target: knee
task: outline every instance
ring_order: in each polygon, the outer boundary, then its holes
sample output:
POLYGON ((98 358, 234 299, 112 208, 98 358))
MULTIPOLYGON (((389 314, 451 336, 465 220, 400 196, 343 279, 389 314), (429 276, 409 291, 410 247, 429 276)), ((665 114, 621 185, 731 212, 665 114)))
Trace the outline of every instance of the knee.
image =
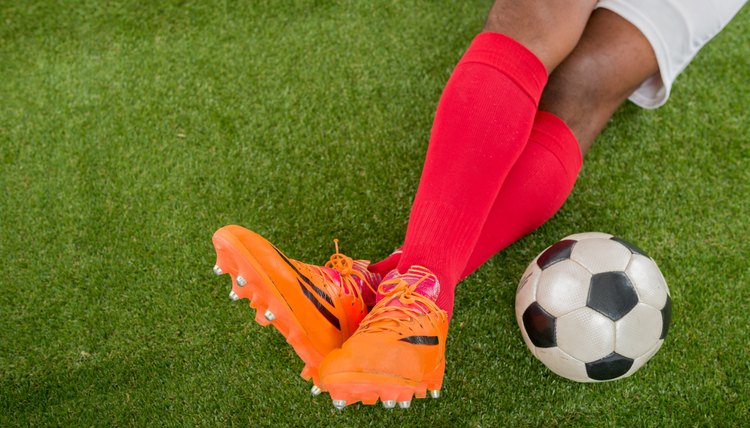
POLYGON ((550 77, 540 103, 540 108, 554 113, 566 121, 578 138, 584 152, 603 128, 616 110, 646 79, 658 72, 658 64, 654 53, 649 42, 637 28, 618 15, 605 9, 597 9, 590 19, 584 34, 572 53, 563 61, 550 77))
POLYGON ((520 2, 515 0, 496 0, 489 12, 483 30, 501 33, 513 38, 531 50, 545 65, 548 71, 553 70, 573 49, 579 40, 593 9, 594 1, 568 0, 532 0, 520 2))
POLYGON ((567 114, 574 113, 585 116, 589 115, 601 107, 611 95, 607 93, 607 87, 594 61, 588 58, 583 58, 575 61, 566 61, 550 76, 540 104, 540 108, 547 106, 564 106, 567 114))
POLYGON ((581 58, 572 60, 566 60, 551 76, 541 98, 539 109, 556 114, 569 126, 578 139, 582 152, 586 153, 611 116, 626 99, 630 92, 624 91, 611 82, 611 76, 605 75, 602 69, 596 62, 594 58, 581 58))

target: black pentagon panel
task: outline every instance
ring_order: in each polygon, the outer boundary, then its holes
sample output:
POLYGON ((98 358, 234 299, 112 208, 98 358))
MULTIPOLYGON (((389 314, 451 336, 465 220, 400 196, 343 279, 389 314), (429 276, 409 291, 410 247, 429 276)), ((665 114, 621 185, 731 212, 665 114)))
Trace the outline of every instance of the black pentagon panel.
POLYGON ((627 248, 632 252, 630 253, 642 255, 646 257, 650 257, 644 251, 634 244, 621 238, 615 237, 614 236, 610 238, 610 239, 617 242, 621 244, 627 248))
POLYGON ((552 265, 558 262, 565 260, 569 258, 573 248, 577 241, 573 240, 561 240, 556 243, 543 252, 537 260, 538 266, 543 270, 552 265))
POLYGON ((671 321, 672 309, 671 300, 668 294, 667 296, 666 303, 664 307, 661 311, 662 317, 662 331, 659 339, 664 339, 668 332, 671 321))
POLYGON ((529 338, 536 347, 544 348, 548 348, 556 346, 556 336, 555 329, 556 321, 555 317, 548 313, 540 306, 538 302, 533 302, 524 312, 522 316, 524 327, 529 338))
POLYGON ((618 271, 616 272, 605 272, 593 275, 591 281, 587 302, 587 306, 610 318, 611 320, 616 321, 626 315, 638 302, 638 297, 634 288, 627 275, 624 272, 618 271))
POLYGON ((594 362, 586 363, 586 369, 588 376, 592 379, 602 381, 611 380, 620 377, 629 371, 635 360, 620 355, 614 352, 607 356, 594 362))

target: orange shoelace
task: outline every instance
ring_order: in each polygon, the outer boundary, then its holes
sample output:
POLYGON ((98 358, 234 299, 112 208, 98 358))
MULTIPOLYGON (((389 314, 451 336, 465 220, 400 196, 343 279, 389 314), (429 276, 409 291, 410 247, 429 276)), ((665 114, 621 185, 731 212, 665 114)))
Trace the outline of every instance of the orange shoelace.
MULTIPOLYGON (((326 268, 335 270, 340 273, 341 285, 347 294, 353 294, 357 299, 362 300, 362 293, 359 285, 354 277, 359 278, 361 283, 365 284, 374 293, 376 292, 371 283, 371 280, 354 268, 354 263, 353 259, 339 252, 338 239, 334 239, 335 248, 335 252, 324 266, 326 268)), ((327 270, 319 266, 304 264, 312 273, 327 282, 336 282, 327 270)))
MULTIPOLYGON (((373 332, 392 331, 404 335, 399 327, 407 321, 416 320, 421 328, 425 326, 418 320, 422 314, 436 313, 441 321, 447 318, 446 312, 441 309, 431 300, 415 291, 419 285, 430 276, 425 275, 413 284, 410 284, 402 278, 397 278, 381 282, 377 292, 384 296, 382 299, 362 322, 358 331, 373 333, 373 332), (387 304, 397 298, 403 306, 395 306, 387 304), (402 313, 407 318, 395 316, 398 312, 402 313), (385 313, 395 313, 391 315, 378 316, 385 313), (393 284, 390 290, 385 289, 393 284)), ((429 318, 435 327, 435 321, 429 318)))

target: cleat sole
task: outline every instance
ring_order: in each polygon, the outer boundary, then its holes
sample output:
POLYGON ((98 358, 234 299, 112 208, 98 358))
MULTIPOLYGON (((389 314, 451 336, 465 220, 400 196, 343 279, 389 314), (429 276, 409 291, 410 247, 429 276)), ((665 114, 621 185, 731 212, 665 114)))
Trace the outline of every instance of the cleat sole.
POLYGON ((439 397, 445 368, 445 360, 433 372, 426 374, 420 382, 388 375, 356 372, 350 373, 339 373, 328 375, 322 388, 330 393, 332 397, 350 404, 358 402, 365 404, 375 404, 379 398, 385 408, 394 408, 396 403, 402 408, 409 408, 412 398, 426 398, 428 390, 433 399, 439 397))
POLYGON ((360 400, 363 404, 368 405, 373 405, 377 403, 379 399, 379 398, 378 394, 374 392, 366 394, 363 394, 361 399, 360 400))
POLYGON ((255 317, 254 317, 256 322, 262 326, 265 327, 271 324, 261 312, 260 310, 256 310, 255 317))
MULTIPOLYGON (((303 369, 300 374, 301 377, 306 380, 313 380, 314 385, 319 385, 318 374, 318 366, 315 366, 308 364, 303 367, 303 369)), ((323 387, 318 386, 319 390, 324 391, 323 387)))

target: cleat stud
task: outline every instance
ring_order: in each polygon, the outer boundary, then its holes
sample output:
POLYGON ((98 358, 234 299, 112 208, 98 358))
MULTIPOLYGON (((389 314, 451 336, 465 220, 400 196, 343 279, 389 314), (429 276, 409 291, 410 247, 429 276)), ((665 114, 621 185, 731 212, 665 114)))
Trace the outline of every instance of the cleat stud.
POLYGON ((395 408, 396 404, 396 401, 394 400, 386 400, 381 402, 384 408, 389 409, 395 408))
POLYGON ((275 320, 276 318, 274 314, 270 310, 266 310, 264 314, 265 319, 269 321, 270 322, 275 320))
POLYGON ((341 411, 342 410, 346 407, 346 401, 344 400, 332 400, 332 403, 335 408, 341 411))
POLYGON ((239 300, 240 299, 238 295, 233 291, 230 291, 229 296, 230 300, 235 301, 239 300))
POLYGON ((268 325, 269 325, 269 321, 265 318, 261 312, 256 312, 255 319, 255 321, 259 324, 264 327, 268 325))
POLYGON ((321 394, 322 390, 316 385, 313 385, 312 389, 311 387, 311 393, 313 396, 317 396, 321 394))
POLYGON ((436 399, 440 398, 441 394, 441 391, 439 390, 429 390, 429 392, 430 396, 434 399, 436 399))
POLYGON ((218 276, 222 275, 224 273, 221 268, 217 265, 214 265, 213 269, 212 269, 214 274, 218 276))
POLYGON ((238 286, 243 287, 247 284, 247 281, 241 276, 237 276, 236 281, 238 285, 238 286))
POLYGON ((398 404, 401 409, 408 409, 410 406, 411 401, 399 401, 398 404))

